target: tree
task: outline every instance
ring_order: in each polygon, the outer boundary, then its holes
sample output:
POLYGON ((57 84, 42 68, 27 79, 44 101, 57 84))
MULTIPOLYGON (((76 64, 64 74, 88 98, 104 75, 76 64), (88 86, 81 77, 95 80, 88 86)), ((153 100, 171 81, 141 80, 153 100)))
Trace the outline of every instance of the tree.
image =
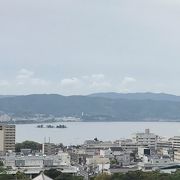
POLYGON ((71 174, 67 174, 63 173, 61 175, 54 179, 57 180, 83 180, 83 177, 79 176, 75 176, 71 174))
POLYGON ((0 174, 0 180, 15 180, 13 175, 4 174, 0 174))
POLYGON ((83 180, 83 177, 77 176, 75 176, 71 174, 63 173, 55 169, 49 169, 51 170, 46 170, 45 169, 44 174, 51 178, 55 180, 83 180))
POLYGON ((95 176, 95 180, 111 180, 111 176, 105 173, 103 173, 101 174, 96 177, 95 176))
POLYGON ((23 149, 27 149, 36 150, 40 151, 42 149, 42 145, 39 143, 32 141, 25 141, 21 143, 17 143, 15 146, 15 150, 16 152, 20 152, 22 148, 23 149))
POLYGON ((61 172, 55 169, 49 169, 51 170, 46 170, 45 169, 44 174, 53 179, 57 178, 60 174, 61 176, 61 172))
POLYGON ((27 178, 25 174, 22 172, 18 171, 15 176, 16 178, 16 180, 29 180, 29 178, 27 178))

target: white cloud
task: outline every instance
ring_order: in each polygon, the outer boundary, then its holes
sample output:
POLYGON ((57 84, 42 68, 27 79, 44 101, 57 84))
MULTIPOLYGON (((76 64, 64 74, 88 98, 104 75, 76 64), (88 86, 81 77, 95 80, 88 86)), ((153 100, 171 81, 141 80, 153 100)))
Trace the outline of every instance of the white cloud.
POLYGON ((50 83, 49 82, 43 79, 35 77, 35 72, 29 70, 24 68, 22 68, 17 74, 15 82, 15 84, 22 87, 23 86, 32 88, 30 87, 32 86, 46 86, 50 83))
POLYGON ((33 78, 29 81, 31 81, 32 85, 39 85, 44 86, 49 85, 49 82, 45 80, 37 78, 33 78))
POLYGON ((60 83, 61 87, 66 88, 67 86, 67 88, 71 87, 73 87, 71 88, 76 87, 81 84, 81 82, 78 78, 74 77, 72 78, 70 78, 62 79, 60 83))
POLYGON ((131 77, 124 77, 120 84, 120 91, 123 92, 130 92, 131 90, 131 89, 137 81, 135 78, 131 77))
POLYGON ((105 75, 103 74, 94 74, 90 77, 92 77, 92 79, 99 80, 104 80, 105 79, 105 75))
POLYGON ((95 74, 91 75, 89 79, 90 79, 89 86, 92 91, 105 91, 111 88, 112 87, 111 83, 107 80, 104 74, 95 74))
POLYGON ((61 79, 59 83, 59 81, 54 81, 46 80, 40 77, 36 76, 35 72, 34 72, 24 68, 17 72, 17 76, 14 77, 14 79, 8 81, 6 80, 0 80, 0 87, 5 87, 5 89, 1 92, 10 92, 13 87, 17 93, 11 93, 14 94, 21 94, 42 93, 58 93, 64 95, 74 95, 81 94, 83 95, 98 92, 106 92, 115 91, 128 92, 132 90, 133 90, 136 79, 132 77, 124 77, 119 85, 118 81, 114 81, 108 77, 107 77, 103 74, 94 74, 68 78, 61 79))
POLYGON ((64 93, 65 91, 65 94, 88 94, 93 92, 102 91, 106 91, 110 90, 112 86, 111 84, 106 78, 104 74, 94 74, 90 75, 86 75, 78 77, 68 78, 62 79, 60 83, 61 91, 62 89, 64 93))
POLYGON ((1 87, 5 87, 9 85, 9 82, 6 80, 0 80, 0 85, 1 87))
POLYGON ((92 88, 94 89, 92 90, 102 90, 103 91, 108 89, 111 88, 111 83, 105 81, 103 82, 94 82, 89 86, 92 88))
POLYGON ((34 72, 23 68, 24 69, 22 69, 19 71, 17 76, 15 77, 18 79, 25 79, 30 78, 34 76, 34 72))
POLYGON ((124 77, 123 81, 122 79, 122 84, 124 85, 136 82, 136 79, 132 77, 124 77))

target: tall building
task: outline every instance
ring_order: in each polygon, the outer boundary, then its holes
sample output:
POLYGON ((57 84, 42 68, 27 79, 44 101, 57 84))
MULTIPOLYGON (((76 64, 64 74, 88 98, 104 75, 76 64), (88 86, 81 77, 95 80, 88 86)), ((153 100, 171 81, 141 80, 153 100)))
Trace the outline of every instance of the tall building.
POLYGON ((42 147, 42 150, 43 154, 48 155, 54 155, 56 152, 56 145, 52 143, 44 143, 42 147))
POLYGON ((10 151, 14 152, 15 150, 15 125, 0 125, 0 152, 1 154, 5 154, 5 153, 10 151))
POLYGON ((152 133, 151 134, 149 129, 146 129, 144 133, 135 133, 132 138, 134 142, 138 144, 138 145, 147 146, 150 148, 156 148, 157 144, 158 136, 152 133))

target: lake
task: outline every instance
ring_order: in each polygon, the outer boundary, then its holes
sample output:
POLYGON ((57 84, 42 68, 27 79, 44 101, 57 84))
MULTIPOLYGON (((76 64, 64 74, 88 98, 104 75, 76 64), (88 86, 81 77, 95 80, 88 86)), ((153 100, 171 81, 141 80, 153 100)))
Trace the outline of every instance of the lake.
POLYGON ((92 139, 96 137, 100 140, 115 140, 125 138, 131 138, 132 133, 144 131, 146 128, 149 128, 151 132, 161 136, 169 138, 176 135, 180 135, 180 122, 124 122, 69 122, 65 123, 50 123, 55 126, 60 124, 64 124, 68 127, 64 129, 52 128, 36 128, 37 124, 16 125, 16 142, 21 142, 26 140, 30 140, 35 141, 42 143, 46 140, 46 142, 50 140, 53 143, 62 143, 65 145, 73 145, 82 144, 85 140, 92 139))

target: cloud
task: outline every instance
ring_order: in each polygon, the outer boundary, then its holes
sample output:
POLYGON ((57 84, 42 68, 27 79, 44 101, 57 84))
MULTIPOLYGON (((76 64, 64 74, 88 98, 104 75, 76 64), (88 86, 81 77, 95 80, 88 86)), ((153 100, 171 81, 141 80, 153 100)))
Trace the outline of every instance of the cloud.
POLYGON ((23 68, 24 69, 22 69, 19 71, 17 76, 15 77, 18 79, 25 79, 30 78, 34 76, 34 72, 23 68))
POLYGON ((94 82, 89 86, 95 90, 102 90, 103 91, 108 89, 111 88, 111 83, 107 82, 103 81, 105 82, 94 82))
POLYGON ((112 87, 111 82, 109 82, 106 78, 104 74, 94 74, 90 75, 86 75, 78 77, 66 78, 61 80, 60 85, 64 92, 70 94, 88 94, 93 92, 102 91, 106 91, 110 89, 112 87))
POLYGON ((0 80, 0 87, 5 90, 1 90, 4 94, 9 91, 10 93, 13 88, 18 93, 11 93, 14 94, 21 94, 42 93, 56 93, 64 95, 79 95, 77 94, 83 95, 98 92, 108 92, 113 91, 128 92, 134 89, 134 84, 136 84, 136 79, 133 77, 128 76, 123 78, 120 83, 120 85, 118 81, 114 81, 108 77, 104 74, 100 73, 81 76, 66 78, 59 80, 61 81, 53 80, 48 80, 44 79, 41 77, 37 77, 35 72, 24 68, 23 68, 18 71, 16 77, 15 75, 14 79, 8 80, 0 80))
POLYGON ((122 79, 122 84, 124 85, 136 82, 136 79, 132 77, 124 77, 123 81, 122 79))
POLYGON ((32 71, 24 68, 22 68, 22 69, 18 71, 15 82, 15 84, 22 87, 23 85, 27 87, 36 86, 46 86, 50 83, 49 82, 43 79, 39 78, 35 76, 35 72, 32 71))
POLYGON ((94 74, 90 77, 92 77, 92 79, 99 80, 104 80, 105 79, 105 75, 103 74, 94 74))
POLYGON ((32 85, 38 85, 45 86, 51 84, 49 82, 43 79, 35 78, 33 78, 29 81, 31 81, 32 85))
POLYGON ((79 86, 81 84, 81 80, 77 79, 79 78, 74 77, 72 78, 68 78, 62 79, 60 83, 61 87, 66 88, 73 87, 71 88, 79 86))
POLYGON ((0 85, 1 87, 5 87, 9 85, 9 82, 6 80, 0 80, 0 85))
POLYGON ((110 88, 111 88, 112 85, 111 84, 106 78, 104 74, 95 74, 91 75, 89 79, 90 79, 90 82, 89 87, 94 91, 105 91, 110 88))
POLYGON ((135 78, 131 77, 124 77, 120 84, 120 91, 123 92, 130 92, 130 91, 132 87, 137 81, 135 78))

